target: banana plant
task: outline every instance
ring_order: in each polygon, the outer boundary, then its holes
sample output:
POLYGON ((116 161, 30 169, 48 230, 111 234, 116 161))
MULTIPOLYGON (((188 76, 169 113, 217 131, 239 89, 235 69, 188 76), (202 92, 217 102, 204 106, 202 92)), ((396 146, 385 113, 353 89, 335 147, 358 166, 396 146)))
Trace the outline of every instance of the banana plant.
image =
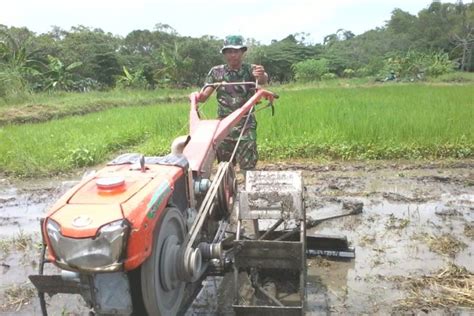
MULTIPOLYGON (((28 85, 29 81, 33 81, 34 78, 41 76, 41 72, 38 70, 42 68, 42 63, 34 57, 37 51, 35 51, 28 53, 25 46, 20 45, 6 30, 0 30, 0 90, 13 90, 22 91, 29 89, 28 85)), ((3 91, 4 94, 9 91, 3 91)))
POLYGON ((47 70, 44 74, 46 81, 45 90, 63 90, 68 91, 72 89, 75 83, 74 74, 73 70, 74 70, 82 65, 82 62, 74 62, 66 66, 59 58, 49 55, 48 56, 48 61, 47 70))
POLYGON ((145 88, 147 83, 146 78, 145 78, 143 69, 138 70, 134 72, 129 71, 124 65, 123 67, 123 74, 119 76, 118 75, 117 83, 122 86, 128 88, 145 88))

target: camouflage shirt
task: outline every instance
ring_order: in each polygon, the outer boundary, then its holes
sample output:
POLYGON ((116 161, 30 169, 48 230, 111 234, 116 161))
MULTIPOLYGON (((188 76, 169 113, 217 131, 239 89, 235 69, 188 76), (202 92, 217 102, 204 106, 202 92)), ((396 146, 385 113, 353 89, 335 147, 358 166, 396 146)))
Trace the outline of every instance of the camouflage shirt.
MULTIPOLYGON (((220 86, 217 90, 218 112, 218 117, 223 118, 242 106, 255 94, 255 87, 250 85, 233 85, 229 86, 220 86)), ((205 83, 234 82, 255 82, 255 78, 252 73, 252 65, 243 63, 239 70, 233 70, 226 64, 213 67, 210 71, 206 78, 205 83)), ((247 126, 249 128, 256 128, 256 122, 255 117, 252 113, 247 126)), ((239 125, 242 126, 246 119, 246 115, 239 125)))

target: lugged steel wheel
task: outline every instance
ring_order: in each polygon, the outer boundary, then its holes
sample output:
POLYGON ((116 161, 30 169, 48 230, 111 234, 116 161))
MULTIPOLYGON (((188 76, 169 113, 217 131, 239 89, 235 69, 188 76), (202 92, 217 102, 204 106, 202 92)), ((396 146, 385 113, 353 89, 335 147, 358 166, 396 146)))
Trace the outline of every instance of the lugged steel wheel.
POLYGON ((184 218, 180 211, 174 207, 167 207, 164 211, 160 219, 155 228, 154 235, 153 247, 151 255, 143 264, 141 271, 141 279, 143 299, 148 315, 158 316, 167 315, 177 315, 183 300, 185 286, 185 282, 181 281, 177 276, 177 263, 179 250, 182 246, 184 242, 186 232, 184 218))

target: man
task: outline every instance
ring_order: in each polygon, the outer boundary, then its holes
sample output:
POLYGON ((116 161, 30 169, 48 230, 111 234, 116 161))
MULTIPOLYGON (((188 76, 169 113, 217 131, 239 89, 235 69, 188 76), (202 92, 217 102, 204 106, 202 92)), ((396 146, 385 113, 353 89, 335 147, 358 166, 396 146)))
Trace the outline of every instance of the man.
MULTIPOLYGON (((244 44, 243 37, 236 35, 232 35, 225 38, 224 45, 221 51, 224 57, 226 64, 216 66, 211 69, 205 80, 206 84, 225 82, 254 82, 258 81, 258 84, 266 84, 268 80, 268 76, 265 71, 263 66, 244 63, 243 60, 247 48, 244 44)), ((223 118, 242 106, 252 97, 255 92, 255 87, 251 85, 246 85, 223 85, 217 88, 218 114, 218 118, 223 118)), ((244 131, 237 151, 234 163, 238 162, 241 170, 245 174, 246 170, 254 169, 258 159, 258 154, 256 140, 256 133, 257 123, 254 114, 251 114, 244 131)), ((217 157, 218 161, 229 161, 246 120, 246 115, 231 131, 228 137, 225 138, 217 148, 217 157)), ((198 102, 205 102, 214 90, 214 87, 207 87, 198 97, 198 102)))

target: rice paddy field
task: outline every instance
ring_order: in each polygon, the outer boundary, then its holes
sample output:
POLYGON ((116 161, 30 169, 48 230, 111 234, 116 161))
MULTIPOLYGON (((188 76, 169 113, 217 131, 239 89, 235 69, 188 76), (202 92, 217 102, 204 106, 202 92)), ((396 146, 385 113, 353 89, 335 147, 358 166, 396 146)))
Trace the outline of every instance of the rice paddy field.
MULTIPOLYGON (((474 157, 474 85, 389 84, 353 87, 282 86, 266 88, 281 95, 275 104, 275 117, 268 108, 257 113, 259 154, 262 160, 292 160, 296 159, 335 160, 420 159, 469 158, 474 157)), ((148 155, 163 155, 169 153, 169 146, 174 137, 188 133, 187 125, 189 106, 186 101, 147 105, 136 105, 107 108, 98 112, 63 117, 37 123, 13 123, 0 126, 0 172, 8 176, 23 177, 32 177, 66 173, 85 167, 102 163, 122 152, 141 152, 148 155)), ((202 106, 203 117, 215 118, 216 103, 213 99, 202 106)), ((149 104, 142 99, 136 104, 149 104)), ((133 94, 126 99, 133 99, 133 94)))

